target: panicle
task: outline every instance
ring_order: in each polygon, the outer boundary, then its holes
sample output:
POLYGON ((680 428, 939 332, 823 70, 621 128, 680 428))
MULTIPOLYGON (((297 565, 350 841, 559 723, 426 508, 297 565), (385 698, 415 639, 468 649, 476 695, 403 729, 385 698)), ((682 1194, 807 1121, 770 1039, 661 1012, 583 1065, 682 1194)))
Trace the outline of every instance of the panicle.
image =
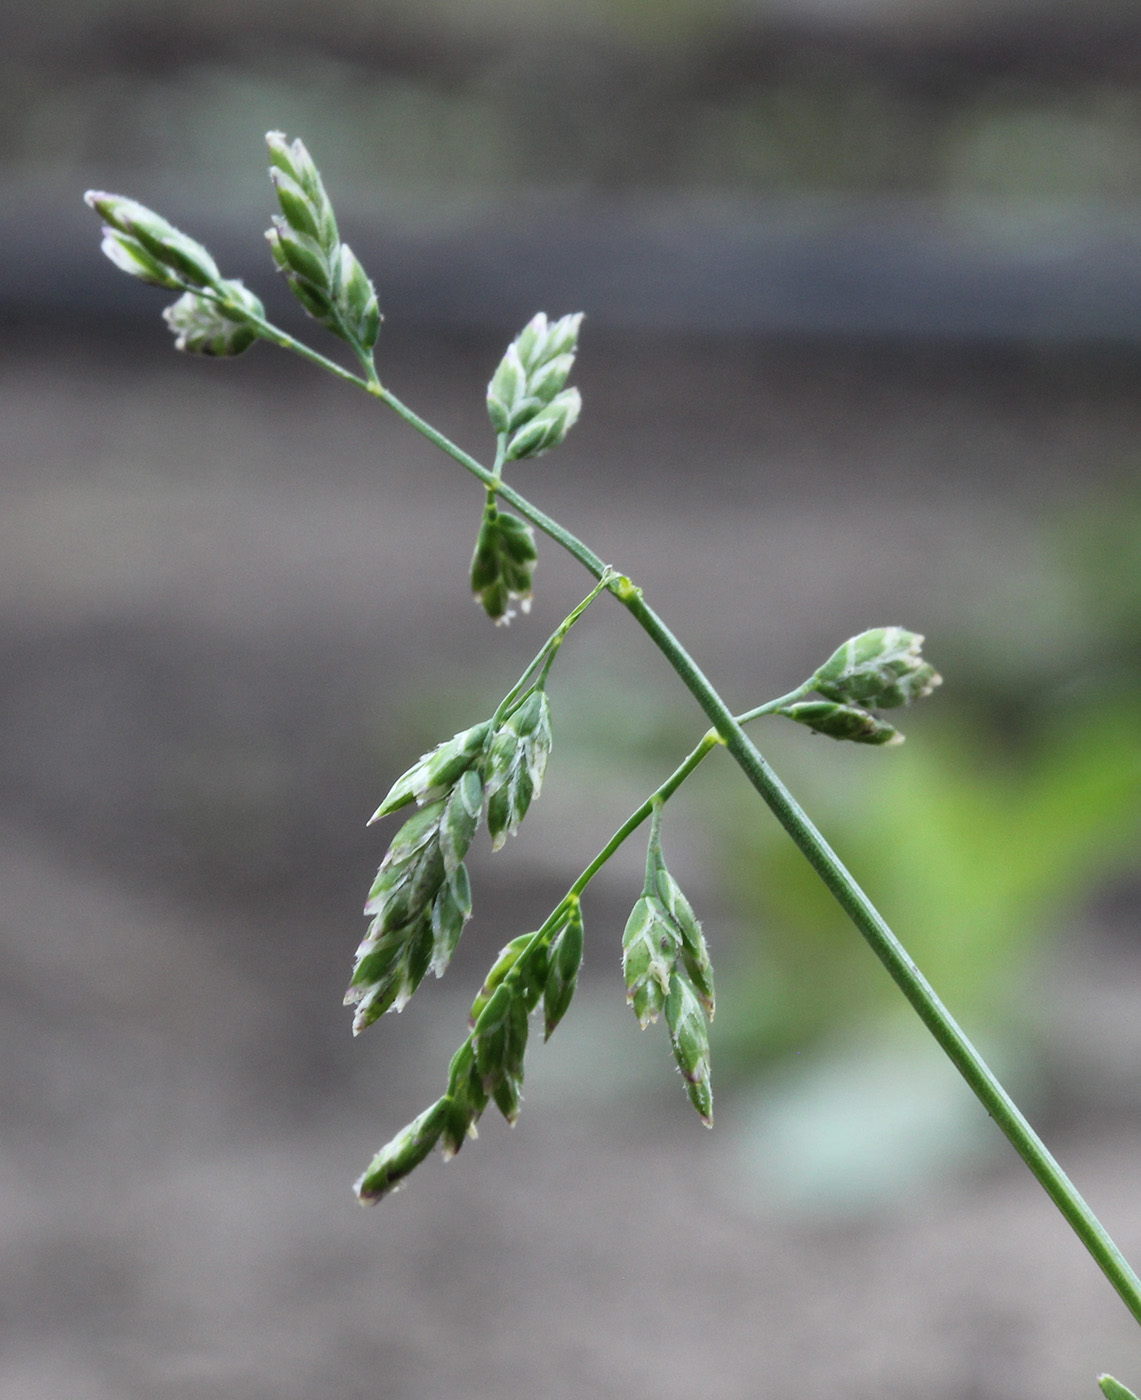
POLYGON ((269 172, 281 212, 274 216, 266 235, 274 261, 305 310, 328 329, 366 353, 377 341, 382 318, 375 288, 348 245, 341 243, 335 214, 315 164, 300 138, 290 143, 282 132, 269 132, 266 138, 270 161, 269 172))
POLYGON ((632 1006, 643 1029, 664 1011, 676 1063, 684 1078, 690 1100, 707 1126, 712 1126, 712 1099, 707 1018, 712 1018, 715 1006, 713 971, 704 935, 689 903, 665 865, 660 839, 661 805, 657 805, 652 816, 643 893, 635 905, 623 934, 623 964, 628 1003, 632 1006))
POLYGON ((565 316, 551 324, 544 313, 538 313, 510 345, 488 385, 487 402, 489 418, 497 434, 506 436, 505 461, 535 457, 560 444, 581 413, 581 397, 576 389, 564 387, 573 367, 582 312, 565 316))
POLYGON ((179 350, 211 356, 233 356, 247 349, 261 334, 255 323, 265 317, 262 302, 237 279, 223 279, 214 258, 203 245, 181 232, 160 215, 130 198, 95 190, 86 192, 85 201, 104 218, 102 252, 121 270, 149 283, 184 293, 163 314, 179 350))
POLYGON ((871 712, 877 709, 900 707, 927 696, 941 683, 941 677, 921 655, 923 636, 897 626, 870 629, 844 642, 813 675, 801 690, 815 690, 824 700, 797 701, 779 708, 778 713, 829 737, 877 746, 903 743, 903 734, 871 712))

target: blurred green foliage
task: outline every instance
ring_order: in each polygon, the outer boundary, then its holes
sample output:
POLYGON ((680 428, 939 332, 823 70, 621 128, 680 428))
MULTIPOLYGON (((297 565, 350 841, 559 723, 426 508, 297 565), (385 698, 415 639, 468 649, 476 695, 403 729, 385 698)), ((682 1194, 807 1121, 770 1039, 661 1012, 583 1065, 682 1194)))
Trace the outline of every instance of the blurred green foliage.
MULTIPOLYGON (((1017 974, 1093 882, 1136 862, 1136 842, 1141 823, 1141 704, 1124 709, 1105 705, 1043 731, 1020 755, 1007 754, 977 728, 954 722, 914 726, 908 751, 885 756, 882 767, 856 775, 839 763, 830 781, 814 781, 804 802, 952 1010, 972 1024, 992 1025, 1004 1017, 1017 974)), ((778 832, 766 827, 760 840, 740 840, 735 856, 736 888, 761 932, 748 948, 747 993, 738 973, 736 1007, 746 1004, 752 1048, 771 1053, 797 1048, 899 1010, 898 995, 808 865, 778 832)))
MULTIPOLYGON (((998 1033, 1016 1015, 1032 1030, 1037 1008, 1013 997, 1032 965, 1098 882, 1137 873, 1141 814, 1141 503, 1135 496, 1073 510, 1052 530, 1047 552, 1054 565, 1054 619, 1033 618, 998 596, 978 632, 929 639, 929 652, 945 671, 947 683, 925 712, 906 715, 908 743, 896 751, 864 752, 818 739, 796 742, 774 731, 759 738, 766 751, 957 1017, 983 1033, 998 1033), (1024 616, 1029 636, 1016 640, 1024 616)), ((726 1047, 752 1060, 837 1041, 906 1014, 896 991, 818 879, 773 823, 756 823, 742 794, 728 839, 733 889, 749 930, 736 951, 740 961, 722 998, 726 1047)))

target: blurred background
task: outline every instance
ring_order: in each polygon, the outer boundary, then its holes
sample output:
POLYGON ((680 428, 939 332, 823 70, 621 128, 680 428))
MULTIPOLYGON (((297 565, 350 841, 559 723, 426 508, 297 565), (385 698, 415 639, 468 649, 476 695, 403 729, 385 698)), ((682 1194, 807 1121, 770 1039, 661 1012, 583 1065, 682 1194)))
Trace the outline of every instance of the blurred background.
POLYGON ((610 832, 704 730, 701 716, 618 609, 599 602, 562 651, 552 682, 556 746, 542 799, 505 852, 472 858, 477 911, 450 975, 354 1043, 341 1002, 370 881, 390 833, 363 826, 394 776, 428 746, 487 715, 587 580, 545 545, 532 615, 497 631, 471 606, 466 580, 480 491, 376 404, 264 345, 221 364, 173 354, 156 290, 128 281, 100 256, 88 185, 134 195, 203 240, 288 328, 335 355, 273 276, 262 236, 271 208, 262 135, 303 135, 386 311, 378 365, 396 393, 478 455, 491 452, 483 389, 507 341, 536 310, 587 312, 576 375, 586 411, 564 448, 517 471, 518 486, 636 580, 738 711, 792 688, 852 632, 893 621, 923 632, 944 688, 903 720, 903 749, 857 751, 768 720, 755 736, 1045 1134, 1126 1252, 1141 1257, 1141 940, 1141 490, 1141 17, 1121 0, 563 0, 326 0, 326 4, 54 0, 5 12, 0 70, 0 828, 4 1141, 0 1146, 0 1400, 313 1400, 327 1396, 748 1397, 1054 1400, 1091 1393, 1097 1371, 1141 1381, 1141 1349, 1123 1308, 729 764, 711 762, 669 807, 664 849, 709 933, 719 974, 713 1135, 687 1107, 661 1026, 639 1034, 619 986, 618 937, 643 878, 637 840, 590 890, 585 979, 559 1035, 529 1059, 527 1105, 513 1134, 495 1120, 445 1173, 433 1159, 402 1194, 363 1215, 347 1188, 375 1148, 438 1093, 473 993, 500 944, 537 923, 610 832))

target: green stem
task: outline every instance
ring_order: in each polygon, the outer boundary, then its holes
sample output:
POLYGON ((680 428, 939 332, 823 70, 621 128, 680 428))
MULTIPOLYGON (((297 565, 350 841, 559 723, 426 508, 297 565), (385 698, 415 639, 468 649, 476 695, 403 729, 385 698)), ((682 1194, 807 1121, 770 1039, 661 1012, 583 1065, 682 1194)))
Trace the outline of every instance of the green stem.
POLYGON ((544 685, 555 656, 567 634, 585 611, 606 587, 610 578, 606 574, 552 633, 522 672, 520 677, 499 706, 493 718, 496 722, 507 713, 525 690, 531 688, 530 677, 540 664, 544 666, 537 685, 544 685))
POLYGON ((737 725, 743 725, 757 718, 776 713, 783 708, 799 701, 814 690, 814 677, 789 693, 746 712, 736 717, 737 725))
POLYGON ((724 742, 718 734, 710 732, 706 735, 677 768, 624 822, 571 886, 565 898, 580 896, 597 873, 601 870, 627 838, 671 796, 708 754, 724 742))
POLYGON ((498 515, 497 495, 504 465, 507 442, 507 433, 499 434, 496 454, 491 471, 493 482, 487 489, 484 513, 484 521, 493 524, 498 515))
POLYGON ((494 472, 489 470, 443 435, 396 398, 388 389, 382 388, 377 395, 411 426, 488 487, 573 556, 600 582, 608 571, 608 566, 581 541, 511 488, 494 472))
POLYGON ((295 354, 339 378, 377 397, 382 396, 383 392, 374 368, 368 359, 362 356, 358 346, 353 347, 370 377, 363 378, 346 369, 335 361, 321 354, 270 322, 228 302, 224 297, 208 288, 193 290, 216 303, 223 312, 228 310, 238 319, 256 328, 261 338, 295 354))
MULTIPOLYGON (((673 772, 623 823, 569 889, 559 907, 561 909, 568 899, 580 897, 596 874, 602 869, 631 834, 657 811, 661 811, 665 803, 710 753, 726 743, 716 731, 709 731, 673 772)), ((792 697, 798 698, 811 687, 807 686, 737 717, 736 724, 742 724, 762 715, 773 713, 780 707, 790 702, 792 697)), ((605 585, 601 583, 591 598, 605 585)), ((588 599, 575 612, 581 611, 588 599)))
MULTIPOLYGON (((484 484, 492 494, 500 496, 579 561, 600 582, 609 567, 581 541, 503 482, 501 476, 505 439, 498 446, 494 471, 488 469, 424 420, 381 384, 373 369, 368 379, 363 379, 267 321, 243 311, 244 318, 258 329, 263 338, 301 357, 382 400, 410 425, 484 484)), ((213 297, 222 306, 227 305, 221 298, 213 297)))
POLYGON ((570 911, 592 880, 633 832, 665 802, 689 776, 707 755, 724 742, 717 734, 709 732, 677 768, 625 821, 570 887, 540 928, 533 935, 507 977, 518 976, 528 960, 562 928, 570 911))

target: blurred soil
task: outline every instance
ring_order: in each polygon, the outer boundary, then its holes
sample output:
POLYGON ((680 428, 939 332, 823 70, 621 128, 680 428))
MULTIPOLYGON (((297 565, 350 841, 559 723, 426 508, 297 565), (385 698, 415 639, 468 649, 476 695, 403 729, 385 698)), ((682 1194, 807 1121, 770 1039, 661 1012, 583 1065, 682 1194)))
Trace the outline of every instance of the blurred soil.
MULTIPOLYGON (((161 329, 109 341, 13 325, 0 348, 0 886, 5 1134, 0 1150, 0 1400, 262 1400, 640 1397, 1051 1400, 1091 1394, 1098 1370, 1141 1378, 1141 1358, 1127 1317, 1023 1169, 1001 1152, 969 1176, 941 1180, 895 1209, 858 1217, 800 1216, 745 1182, 744 1088, 720 1098, 716 1132, 701 1133, 658 1044, 638 1037, 616 980, 617 937, 638 860, 617 870, 588 910, 589 966, 581 1006, 530 1064, 526 1110, 513 1134, 494 1121, 447 1171, 430 1161, 401 1195, 364 1214, 347 1189, 376 1146, 434 1095, 488 955, 543 912, 666 760, 651 754, 567 799, 576 772, 552 762, 551 789, 508 852, 475 863, 477 917, 453 972, 356 1043, 339 1000, 383 838, 362 824, 393 775, 427 744, 486 713, 585 584, 546 546, 534 614, 496 632, 470 606, 465 580, 480 492, 371 402, 261 349, 233 365, 189 363, 169 353, 161 329)), ((843 637, 875 620, 904 622, 936 638, 961 609, 986 609, 1051 514, 1134 471, 1141 419, 1137 360, 1124 354, 588 338, 579 376, 589 410, 566 449, 526 469, 525 489, 637 581, 739 708, 791 686, 843 637)), ((480 394, 498 347, 475 337, 388 338, 383 368, 396 392, 477 452, 487 446, 480 394)), ((1055 1147, 1126 1250, 1141 1255, 1137 1100, 1056 1115, 1055 1147)), ((1116 1016, 1136 1018, 1141 979, 1137 940, 1111 940, 1090 923, 1091 956, 1047 989, 1062 1039, 1112 992, 1116 1016)), ((616 614, 598 608, 559 662, 596 668, 600 723, 611 683, 666 704, 663 668, 616 614)), ((714 885, 699 832, 687 867, 695 902, 714 885)), ((665 726, 683 740, 703 726, 681 695, 665 726)))

